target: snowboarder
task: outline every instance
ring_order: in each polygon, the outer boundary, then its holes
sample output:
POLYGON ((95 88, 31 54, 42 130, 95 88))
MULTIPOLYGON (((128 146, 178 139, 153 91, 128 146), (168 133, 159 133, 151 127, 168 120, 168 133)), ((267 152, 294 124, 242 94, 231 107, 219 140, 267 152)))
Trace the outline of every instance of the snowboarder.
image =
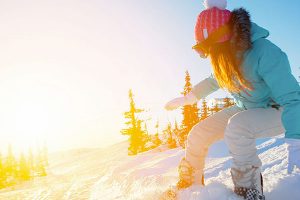
POLYGON ((164 105, 167 110, 172 110, 184 105, 193 104, 220 88, 227 90, 234 98, 236 104, 217 113, 200 122, 193 127, 187 136, 185 155, 180 162, 178 169, 179 177, 177 184, 178 189, 186 188, 194 184, 204 184, 204 178, 203 173, 205 157, 209 146, 216 141, 224 138, 233 160, 231 168, 231 174, 234 185, 234 192, 248 200, 265 199, 263 192, 263 181, 261 171, 261 161, 257 155, 255 139, 274 136, 285 133, 285 140, 288 145, 288 174, 293 171, 294 166, 300 167, 300 87, 292 73, 287 56, 281 49, 267 39, 269 32, 251 21, 248 12, 242 8, 231 11, 226 9, 227 4, 226 0, 204 0, 206 9, 199 14, 195 28, 196 45, 192 48, 204 58, 210 57, 214 74, 195 85, 190 93, 183 97, 176 98, 164 105))

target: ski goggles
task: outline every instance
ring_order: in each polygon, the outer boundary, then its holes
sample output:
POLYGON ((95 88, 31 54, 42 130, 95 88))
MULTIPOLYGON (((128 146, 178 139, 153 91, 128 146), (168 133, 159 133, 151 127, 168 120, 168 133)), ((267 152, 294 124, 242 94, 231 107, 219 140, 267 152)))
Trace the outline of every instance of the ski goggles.
POLYGON ((207 58, 209 54, 209 50, 212 45, 219 42, 225 35, 227 35, 231 34, 231 32, 228 24, 226 24, 215 31, 209 35, 209 37, 201 42, 196 44, 191 48, 194 50, 199 54, 201 58, 207 58))

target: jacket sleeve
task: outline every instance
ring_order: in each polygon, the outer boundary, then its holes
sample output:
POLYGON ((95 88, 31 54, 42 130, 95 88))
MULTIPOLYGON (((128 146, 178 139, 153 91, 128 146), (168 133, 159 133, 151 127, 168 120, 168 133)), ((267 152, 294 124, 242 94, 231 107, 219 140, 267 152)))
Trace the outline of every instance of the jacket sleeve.
POLYGON ((300 139, 300 87, 295 77, 292 75, 290 66, 287 55, 278 47, 269 41, 265 39, 265 43, 262 47, 260 56, 259 61, 258 73, 268 86, 270 88, 272 97, 274 101, 283 107, 283 111, 281 119, 284 127, 286 131, 285 133, 285 137, 288 138, 300 139))
POLYGON ((217 82, 213 76, 211 74, 211 76, 203 80, 197 84, 193 87, 191 92, 195 95, 198 100, 199 100, 206 97, 207 96, 212 93, 219 89, 219 86, 217 82))

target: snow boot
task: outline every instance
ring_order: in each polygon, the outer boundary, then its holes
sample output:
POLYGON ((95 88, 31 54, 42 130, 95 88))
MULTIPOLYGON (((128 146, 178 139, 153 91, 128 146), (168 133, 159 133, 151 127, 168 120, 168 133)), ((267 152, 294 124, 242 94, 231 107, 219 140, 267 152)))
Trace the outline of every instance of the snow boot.
POLYGON ((179 179, 175 186, 171 186, 169 189, 162 193, 162 194, 159 199, 160 200, 177 200, 178 191, 185 189, 193 185, 194 184, 204 185, 204 178, 203 173, 201 170, 197 170, 191 166, 191 164, 183 157, 180 162, 178 168, 179 175, 179 179))
POLYGON ((234 184, 234 191, 237 195, 241 196, 246 200, 265 200, 265 196, 263 194, 263 178, 259 167, 250 167, 252 168, 248 168, 241 170, 240 170, 233 168, 231 170, 232 179, 234 184))
POLYGON ((179 167, 178 165, 179 180, 176 185, 177 187, 177 189, 184 189, 189 187, 195 183, 204 185, 204 177, 203 173, 199 174, 199 170, 197 170, 191 166, 189 162, 183 157, 180 162, 179 167), (200 177, 202 178, 199 178, 200 177))

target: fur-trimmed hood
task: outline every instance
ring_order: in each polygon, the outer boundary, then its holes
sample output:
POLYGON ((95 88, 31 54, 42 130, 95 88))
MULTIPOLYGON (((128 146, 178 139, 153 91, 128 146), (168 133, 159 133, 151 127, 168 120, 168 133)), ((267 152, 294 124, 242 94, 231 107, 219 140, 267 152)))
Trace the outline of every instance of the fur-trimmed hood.
POLYGON ((240 8, 232 11, 231 19, 230 20, 229 24, 232 31, 232 35, 231 42, 234 48, 239 52, 243 52, 251 48, 253 42, 260 38, 265 38, 269 36, 269 32, 265 29, 252 22, 251 21, 249 13, 244 8, 240 8))

